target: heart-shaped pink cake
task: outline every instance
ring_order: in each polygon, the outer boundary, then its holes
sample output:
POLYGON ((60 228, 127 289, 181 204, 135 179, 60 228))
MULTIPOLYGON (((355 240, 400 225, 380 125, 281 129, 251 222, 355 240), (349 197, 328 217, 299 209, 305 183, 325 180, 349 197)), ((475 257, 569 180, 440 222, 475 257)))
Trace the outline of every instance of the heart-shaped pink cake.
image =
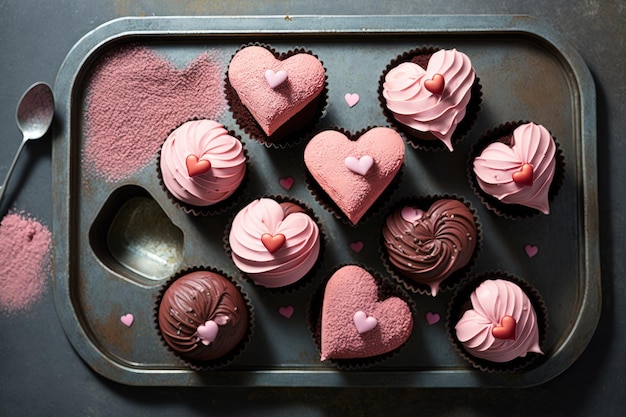
POLYGON ((228 71, 228 81, 237 94, 242 103, 252 115, 267 136, 271 136, 282 126, 301 111, 321 94, 325 85, 325 71, 320 61, 310 53, 299 53, 282 60, 278 59, 270 50, 260 46, 248 46, 238 51, 231 60, 228 71))
POLYGON ((323 299, 321 322, 321 360, 332 359, 349 359, 373 357, 393 351, 403 345, 412 333, 413 321, 411 310, 405 301, 397 297, 391 297, 379 301, 377 281, 367 270, 355 265, 347 265, 336 271, 329 280, 326 286, 323 299))
POLYGON ((356 224, 386 189, 401 169, 405 155, 405 145, 400 135, 392 129, 383 127, 374 127, 353 141, 341 132, 333 130, 326 130, 313 137, 307 145, 304 152, 304 162, 310 174, 320 187, 345 215, 352 224, 356 224))

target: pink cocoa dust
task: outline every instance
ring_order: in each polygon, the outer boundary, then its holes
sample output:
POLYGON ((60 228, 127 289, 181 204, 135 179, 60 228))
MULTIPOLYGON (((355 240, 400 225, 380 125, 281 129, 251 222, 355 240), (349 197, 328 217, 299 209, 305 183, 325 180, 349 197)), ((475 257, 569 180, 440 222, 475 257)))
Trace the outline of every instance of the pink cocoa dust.
POLYGON ((40 300, 46 289, 46 285, 50 274, 50 261, 51 233, 48 228, 24 213, 8 213, 0 223, 0 313, 14 313, 27 310, 40 300))
POLYGON ((219 57, 219 52, 212 51, 203 53, 183 69, 177 69, 173 63, 158 56, 154 51, 142 46, 133 45, 116 49, 104 56, 95 67, 88 84, 85 113, 85 144, 82 157, 82 166, 85 171, 102 177, 108 182, 115 182, 124 179, 149 164, 170 132, 184 122, 193 118, 206 118, 215 120, 226 110, 226 102, 223 90, 224 62, 219 57))

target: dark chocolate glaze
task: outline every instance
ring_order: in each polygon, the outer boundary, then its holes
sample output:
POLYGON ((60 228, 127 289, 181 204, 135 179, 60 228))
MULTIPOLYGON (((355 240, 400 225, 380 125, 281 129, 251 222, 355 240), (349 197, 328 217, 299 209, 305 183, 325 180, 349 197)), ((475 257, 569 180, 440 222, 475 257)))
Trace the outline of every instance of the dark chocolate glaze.
POLYGON ((236 347, 242 340, 246 334, 248 327, 248 312, 245 300, 235 285, 220 274, 208 271, 195 271, 181 277, 170 285, 163 295, 159 308, 158 317, 159 328, 166 343, 177 353, 186 358, 197 361, 207 361, 222 357, 236 347), (204 345, 200 339, 197 332, 198 327, 210 320, 215 321, 218 325, 218 333, 214 341, 208 345, 204 345))

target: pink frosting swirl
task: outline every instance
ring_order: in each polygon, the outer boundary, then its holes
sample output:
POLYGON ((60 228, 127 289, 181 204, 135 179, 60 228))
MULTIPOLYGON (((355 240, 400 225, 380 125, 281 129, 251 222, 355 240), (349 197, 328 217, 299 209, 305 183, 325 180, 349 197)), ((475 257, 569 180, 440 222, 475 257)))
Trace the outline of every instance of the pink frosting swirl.
POLYGON ((164 184, 174 197, 188 204, 199 206, 208 206, 223 201, 232 195, 244 179, 246 168, 246 159, 242 144, 237 138, 230 136, 227 130, 220 123, 210 120, 198 120, 186 122, 171 133, 162 146, 160 161, 161 172, 164 184), (211 167, 209 171, 199 175, 190 176, 187 169, 186 160, 189 155, 196 155, 200 161, 205 160, 210 161, 211 167))
POLYGON ((475 357, 499 363, 510 361, 518 357, 525 357, 528 352, 543 353, 539 345, 539 330, 535 311, 528 297, 519 286, 512 282, 501 279, 487 280, 480 284, 472 294, 470 298, 473 309, 467 310, 455 326, 457 338, 469 353, 475 357), (509 315, 516 321, 514 339, 503 339, 493 336, 493 328, 502 325, 502 318, 509 315))
POLYGON ((556 145, 550 133, 545 127, 532 123, 528 123, 519 126, 514 130, 512 147, 500 142, 495 142, 487 146, 478 157, 474 159, 473 169, 480 187, 485 193, 493 196, 504 203, 522 205, 536 209, 545 214, 549 214, 549 190, 555 171, 556 162, 555 158, 556 150, 556 145), (516 183, 513 179, 514 173, 519 172, 526 163, 532 167, 532 185, 516 183))
POLYGON ((429 132, 444 143, 451 152, 453 148, 451 139, 456 127, 465 117, 466 109, 471 97, 471 91, 475 78, 475 72, 467 55, 454 49, 438 51, 432 55, 425 70, 417 64, 410 62, 405 62, 390 70, 386 76, 383 86, 383 96, 386 101, 387 108, 392 112, 397 121, 418 131, 429 132), (444 91, 440 94, 435 94, 425 87, 425 81, 433 79, 434 74, 441 74, 445 82, 444 91))
POLYGON ((232 252, 232 259, 236 266, 258 284, 270 288, 275 288, 285 286, 293 283, 305 276, 314 265, 319 255, 321 242, 319 230, 315 221, 302 210, 294 210, 292 203, 287 203, 284 207, 273 199, 263 198, 252 202, 241 210, 234 218, 229 236, 229 242, 232 252), (275 236, 280 234, 285 237, 284 244, 272 254, 261 240, 264 234, 275 236))

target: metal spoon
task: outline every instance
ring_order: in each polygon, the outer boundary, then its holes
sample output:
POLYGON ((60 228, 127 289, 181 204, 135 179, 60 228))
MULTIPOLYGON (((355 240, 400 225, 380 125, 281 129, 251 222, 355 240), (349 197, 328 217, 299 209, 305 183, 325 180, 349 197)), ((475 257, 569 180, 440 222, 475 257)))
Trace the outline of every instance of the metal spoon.
POLYGON ((23 135, 22 141, 14 158, 4 181, 0 189, 0 204, 7 186, 10 177, 14 169, 19 156, 27 141, 39 139, 45 135, 49 128, 52 122, 54 113, 54 99, 52 91, 49 85, 43 82, 39 82, 32 85, 22 96, 19 102, 16 113, 16 121, 19 128, 23 135))

